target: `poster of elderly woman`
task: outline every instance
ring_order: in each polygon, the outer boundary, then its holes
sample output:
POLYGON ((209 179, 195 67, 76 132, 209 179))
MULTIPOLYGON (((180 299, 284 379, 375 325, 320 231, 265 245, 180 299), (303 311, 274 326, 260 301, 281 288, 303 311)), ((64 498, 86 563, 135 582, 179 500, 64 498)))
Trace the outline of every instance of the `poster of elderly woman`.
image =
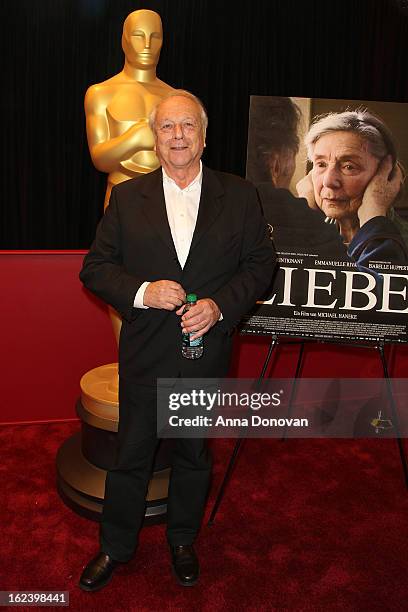
POLYGON ((244 321, 243 330, 248 333, 268 333, 309 337, 401 342, 407 342, 408 284, 408 198, 404 190, 405 169, 408 161, 408 105, 400 103, 252 96, 250 107, 247 167, 247 177, 255 183, 278 255, 279 267, 270 293, 244 321))

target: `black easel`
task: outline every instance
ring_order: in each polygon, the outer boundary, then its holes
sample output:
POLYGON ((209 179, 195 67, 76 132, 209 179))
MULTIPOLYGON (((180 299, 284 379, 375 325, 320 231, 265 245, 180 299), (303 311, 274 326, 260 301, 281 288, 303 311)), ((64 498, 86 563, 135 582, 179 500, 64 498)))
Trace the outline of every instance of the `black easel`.
POLYGON ((399 420, 395 402, 388 370, 387 362, 385 358, 384 348, 384 344, 383 342, 375 347, 379 354, 383 369, 383 374, 386 381, 388 398, 390 403, 393 422, 397 436, 396 437, 400 455, 405 482, 407 488, 408 490, 408 469, 404 446, 401 436, 399 424, 399 420))
MULTIPOLYGON (((213 524, 217 510, 222 500, 226 486, 230 478, 239 450, 244 439, 243 435, 238 437, 235 445, 226 471, 211 514, 209 520, 208 524, 213 524)), ((257 382, 260 382, 264 378, 273 352, 277 346, 279 341, 277 336, 272 336, 272 338, 264 364, 260 375, 257 382)))
MULTIPOLYGON (((384 341, 378 344, 373 346, 369 344, 365 345, 352 345, 362 348, 375 348, 379 354, 383 370, 383 374, 387 387, 387 394, 389 399, 396 436, 404 477, 405 485, 408 491, 408 466, 405 451, 401 437, 398 416, 394 398, 386 360, 384 350, 384 341)), ((209 519, 208 524, 212 525, 222 500, 224 496, 226 487, 229 481, 242 443, 245 438, 243 435, 237 439, 226 470, 209 519)), ((292 404, 295 398, 299 378, 303 360, 305 340, 295 340, 289 344, 300 344, 300 349, 297 361, 296 370, 288 407, 288 412, 290 412, 292 404)), ((271 340, 267 355, 263 365, 261 373, 258 379, 258 385, 264 378, 272 355, 277 346, 281 343, 278 336, 274 335, 271 340)), ((350 343, 346 342, 336 341, 336 343, 350 345, 350 343)), ((285 441, 285 433, 283 439, 285 441)))

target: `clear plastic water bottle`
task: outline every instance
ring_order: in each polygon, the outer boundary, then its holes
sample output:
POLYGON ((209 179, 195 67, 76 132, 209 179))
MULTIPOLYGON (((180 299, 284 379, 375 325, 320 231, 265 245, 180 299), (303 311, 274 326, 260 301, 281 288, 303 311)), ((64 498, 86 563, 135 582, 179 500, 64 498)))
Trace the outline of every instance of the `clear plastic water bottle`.
MULTIPOLYGON (((191 336, 194 336, 194 331, 189 333, 182 333, 182 354, 184 358, 191 359, 197 359, 201 357, 203 353, 203 338, 201 337, 191 340, 191 336)), ((189 293, 186 298, 187 302, 184 309, 183 314, 193 306, 197 303, 197 294, 189 293)))

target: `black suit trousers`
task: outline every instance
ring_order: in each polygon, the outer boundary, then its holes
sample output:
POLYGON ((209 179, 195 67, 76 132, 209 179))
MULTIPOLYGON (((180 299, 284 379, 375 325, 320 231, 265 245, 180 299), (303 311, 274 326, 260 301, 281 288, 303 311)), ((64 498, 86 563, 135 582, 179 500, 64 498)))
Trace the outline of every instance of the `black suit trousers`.
MULTIPOLYGON (((119 419, 117 459, 114 468, 108 471, 106 479, 104 504, 101 522, 100 535, 101 550, 117 561, 128 561, 132 556, 137 546, 138 534, 144 518, 147 490, 152 471, 154 457, 158 442, 156 432, 156 387, 143 386, 120 378, 119 389, 119 419)), ((167 539, 171 546, 192 544, 201 524, 211 473, 211 460, 205 441, 201 439, 176 439, 173 451, 169 488, 167 518, 167 539)))

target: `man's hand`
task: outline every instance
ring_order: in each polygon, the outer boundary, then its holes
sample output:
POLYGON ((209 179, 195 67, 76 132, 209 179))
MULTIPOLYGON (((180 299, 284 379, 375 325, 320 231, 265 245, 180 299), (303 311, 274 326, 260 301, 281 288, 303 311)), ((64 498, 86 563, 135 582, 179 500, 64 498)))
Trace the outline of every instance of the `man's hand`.
POLYGON ((358 215, 360 223, 360 227, 372 218, 378 216, 386 216, 387 213, 400 190, 402 182, 402 174, 398 165, 392 172, 392 159, 389 154, 381 162, 376 173, 372 178, 366 188, 363 196, 362 203, 358 210, 358 215))
POLYGON ((143 299, 144 305, 153 308, 168 310, 173 310, 183 304, 186 299, 186 294, 182 286, 178 282, 167 280, 161 280, 159 281, 151 282, 146 288, 143 299))
POLYGON ((182 315, 181 320, 181 326, 184 333, 196 332, 191 338, 193 340, 202 336, 218 321, 221 313, 219 308, 215 302, 211 299, 207 298, 205 299, 201 299, 183 315, 184 306, 176 311, 178 315, 182 315))
POLYGON ((318 210, 318 207, 315 201, 314 188, 312 180, 312 170, 296 184, 296 189, 299 197, 303 197, 306 198, 308 204, 311 209, 318 210))

